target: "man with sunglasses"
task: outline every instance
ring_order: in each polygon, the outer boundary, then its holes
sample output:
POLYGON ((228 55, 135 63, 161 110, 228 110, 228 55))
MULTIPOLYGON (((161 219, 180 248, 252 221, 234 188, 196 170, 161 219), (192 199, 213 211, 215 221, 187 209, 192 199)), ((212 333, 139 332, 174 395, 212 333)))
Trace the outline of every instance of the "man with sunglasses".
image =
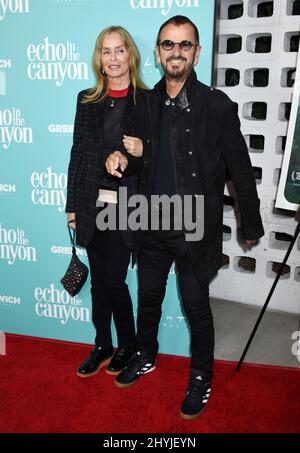
POLYGON ((158 34, 156 50, 157 61, 163 68, 165 75, 152 91, 145 94, 145 106, 140 106, 140 136, 143 140, 144 150, 142 158, 126 158, 118 152, 112 154, 106 162, 107 172, 120 178, 126 166, 139 168, 139 192, 147 196, 156 195, 204 196, 204 212, 199 212, 193 207, 193 216, 204 216, 204 234, 202 240, 188 241, 185 229, 176 230, 172 222, 169 230, 149 230, 143 232, 142 244, 138 258, 139 298, 137 326, 137 341, 138 349, 125 368, 116 378, 116 385, 121 388, 130 386, 141 377, 155 368, 155 358, 158 351, 157 335, 168 274, 173 261, 175 261, 183 307, 188 318, 191 334, 191 367, 188 387, 180 411, 181 418, 193 419, 203 411, 210 395, 213 363, 214 337, 213 321, 209 301, 209 282, 222 265, 222 226, 224 186, 228 170, 234 183, 239 203, 242 231, 247 245, 251 247, 264 232, 259 211, 259 204, 253 172, 246 145, 240 130, 240 124, 237 114, 237 106, 223 92, 209 88, 197 80, 194 68, 198 61, 201 50, 197 28, 186 16, 174 16, 162 25, 158 34))

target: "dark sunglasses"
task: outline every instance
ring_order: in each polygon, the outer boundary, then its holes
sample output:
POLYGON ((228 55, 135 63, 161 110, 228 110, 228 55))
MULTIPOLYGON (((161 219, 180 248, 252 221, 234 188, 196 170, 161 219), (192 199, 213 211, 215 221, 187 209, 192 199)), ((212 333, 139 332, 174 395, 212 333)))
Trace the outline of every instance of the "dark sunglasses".
POLYGON ((174 42, 171 40, 165 40, 159 44, 164 50, 169 51, 173 49, 176 44, 178 44, 181 50, 184 51, 188 51, 194 46, 198 47, 196 46, 199 44, 194 44, 189 41, 185 40, 184 40, 179 43, 174 42))

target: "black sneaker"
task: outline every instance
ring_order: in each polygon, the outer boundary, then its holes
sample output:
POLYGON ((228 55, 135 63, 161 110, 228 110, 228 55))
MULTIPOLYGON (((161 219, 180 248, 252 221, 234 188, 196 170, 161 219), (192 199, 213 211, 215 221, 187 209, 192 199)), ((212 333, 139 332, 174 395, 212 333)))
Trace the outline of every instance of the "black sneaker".
POLYGON ((149 357, 148 353, 143 351, 137 351, 131 358, 128 362, 127 365, 121 373, 115 378, 115 382, 116 386, 120 388, 124 388, 129 386, 136 382, 141 376, 154 370, 156 366, 155 365, 155 360, 149 357))
POLYGON ((80 366, 77 370, 76 374, 80 377, 89 377, 94 375, 98 373, 102 367, 106 366, 109 362, 113 354, 113 348, 108 349, 104 350, 99 346, 93 349, 91 353, 88 357, 80 366))
POLYGON ((204 410, 209 398, 211 390, 211 386, 210 382, 206 379, 195 369, 191 369, 190 376, 189 384, 186 393, 185 398, 182 404, 180 414, 183 419, 191 420, 199 416, 204 410))
POLYGON ((135 352, 135 348, 134 345, 126 345, 119 347, 115 352, 109 364, 106 369, 106 373, 111 375, 115 375, 119 373, 124 369, 128 362, 135 352))

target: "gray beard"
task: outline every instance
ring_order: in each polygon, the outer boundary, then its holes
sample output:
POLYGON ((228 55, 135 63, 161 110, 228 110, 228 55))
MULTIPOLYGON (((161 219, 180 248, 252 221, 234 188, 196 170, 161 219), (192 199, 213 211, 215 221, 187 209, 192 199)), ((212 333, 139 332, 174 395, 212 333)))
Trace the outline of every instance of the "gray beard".
POLYGON ((191 66, 188 67, 180 71, 178 70, 168 71, 165 67, 164 70, 165 74, 167 78, 179 81, 185 80, 189 75, 191 72, 193 68, 192 64, 191 66))
POLYGON ((180 81, 185 80, 189 75, 193 69, 193 62, 188 66, 187 66, 181 70, 177 69, 175 69, 171 71, 168 70, 166 65, 162 65, 165 74, 168 79, 180 81))

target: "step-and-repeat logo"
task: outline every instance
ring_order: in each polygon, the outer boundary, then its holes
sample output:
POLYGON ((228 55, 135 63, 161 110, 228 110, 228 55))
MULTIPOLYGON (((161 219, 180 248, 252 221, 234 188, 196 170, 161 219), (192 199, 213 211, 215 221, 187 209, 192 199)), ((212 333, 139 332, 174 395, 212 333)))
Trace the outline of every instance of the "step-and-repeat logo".
POLYGON ((52 134, 54 134, 58 136, 64 136, 68 135, 73 136, 74 126, 73 124, 50 124, 48 127, 48 132, 52 134))
POLYGON ((160 75, 158 67, 156 65, 155 58, 154 60, 154 55, 147 55, 142 63, 142 72, 145 77, 148 76, 152 77, 160 75))
MULTIPOLYGON (((52 245, 50 248, 51 253, 56 255, 65 256, 71 256, 72 254, 72 247, 70 246, 64 246, 56 245, 52 245)), ((87 256, 87 253, 85 249, 83 248, 76 247, 76 251, 77 255, 83 256, 87 256)))
POLYGON ((5 96, 7 91, 6 76, 6 72, 5 74, 4 70, 11 69, 12 65, 12 63, 11 59, 0 59, 0 96, 5 96))
POLYGON ((199 7, 199 0, 130 0, 130 4, 131 8, 136 9, 161 9, 161 15, 165 16, 172 12, 173 7, 177 6, 179 8, 194 8, 199 7))
POLYGON ((53 43, 49 41, 49 37, 45 37, 41 43, 37 44, 30 43, 27 48, 27 57, 30 63, 28 64, 27 73, 30 80, 54 80, 57 87, 61 87, 65 79, 74 80, 88 80, 88 66, 86 62, 81 62, 79 52, 77 52, 75 43, 69 41, 65 42, 53 43))
POLYGON ((33 144, 33 132, 32 128, 25 126, 25 120, 22 114, 20 109, 14 107, 9 109, 0 110, 0 144, 2 144, 3 149, 8 149, 12 143, 21 144, 33 144))
POLYGON ((8 14, 18 14, 29 13, 30 11, 30 0, 0 0, 0 21, 4 20, 8 14))
POLYGON ((4 72, 0 71, 0 96, 2 96, 6 95, 6 76, 4 72))
POLYGON ((59 174, 53 171, 51 166, 44 171, 40 172, 33 172, 31 175, 31 184, 33 188, 31 195, 31 200, 34 205, 56 206, 59 212, 64 212, 66 204, 66 198, 67 176, 64 172, 59 174))
POLYGON ((62 325, 66 325, 71 320, 81 322, 90 322, 90 311, 87 307, 83 307, 83 301, 76 296, 72 297, 64 290, 57 289, 53 282, 46 288, 37 287, 34 292, 35 306, 35 314, 39 317, 57 319, 62 325))
POLYGON ((167 315, 163 317, 162 323, 163 327, 172 328, 182 328, 180 327, 186 328, 186 316, 179 315, 181 316, 176 315, 176 316, 171 315, 167 315))
POLYGON ((20 305, 21 303, 21 298, 16 296, 6 295, 0 294, 0 302, 1 306, 13 306, 20 305))
POLYGON ((17 261, 36 262, 37 260, 36 248, 30 245, 30 241, 26 238, 24 230, 19 228, 13 229, 5 229, 0 222, 0 260, 4 260, 7 261, 7 264, 12 265, 17 261))
POLYGON ((14 184, 0 183, 0 195, 2 194, 6 194, 15 193, 16 191, 16 185, 14 184))

